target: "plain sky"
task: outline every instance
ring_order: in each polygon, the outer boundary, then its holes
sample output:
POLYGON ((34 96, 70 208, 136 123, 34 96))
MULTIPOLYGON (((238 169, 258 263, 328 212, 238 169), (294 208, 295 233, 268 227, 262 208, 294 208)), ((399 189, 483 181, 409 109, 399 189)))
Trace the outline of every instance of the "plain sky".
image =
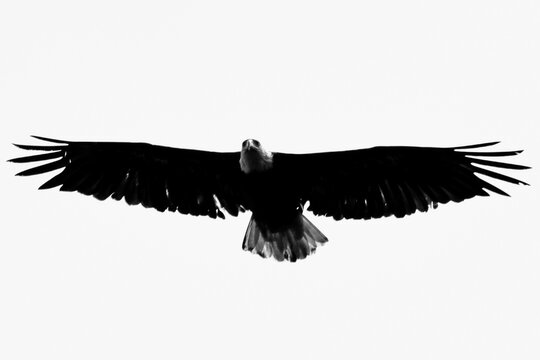
POLYGON ((540 56, 540 1, 525 1, 235 1, 3 1, 0 6, 0 148, 3 159, 25 155, 10 143, 39 143, 30 134, 70 140, 141 141, 178 147, 225 151, 239 150, 244 138, 257 138, 270 150, 285 152, 329 151, 385 145, 456 146, 502 139, 494 150, 527 150, 510 161, 535 167, 523 172, 505 172, 531 183, 530 187, 496 183, 513 196, 479 198, 402 219, 342 221, 309 216, 331 241, 313 256, 294 264, 265 260, 240 249, 250 214, 222 221, 154 211, 109 200, 102 202, 78 194, 36 190, 49 176, 22 178, 12 176, 27 167, 5 162, 1 165, 0 312, 0 359, 291 359, 540 359, 540 239, 538 227, 540 56))

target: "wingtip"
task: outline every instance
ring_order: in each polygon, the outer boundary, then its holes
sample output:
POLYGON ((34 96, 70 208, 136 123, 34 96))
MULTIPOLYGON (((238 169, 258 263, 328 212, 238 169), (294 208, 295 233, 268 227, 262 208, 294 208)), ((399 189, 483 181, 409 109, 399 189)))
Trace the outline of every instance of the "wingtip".
POLYGON ((68 143, 67 141, 55 139, 39 136, 35 135, 31 135, 31 137, 44 141, 56 143, 68 143))
MULTIPOLYGON (((19 148, 23 149, 23 145, 12 143, 12 145, 18 148, 19 148)), ((9 162, 17 162, 15 161, 19 158, 12 158, 5 161, 9 162)))
MULTIPOLYGON (((7 162, 16 162, 19 157, 15 158, 12 158, 5 161, 7 162)), ((18 148, 21 148, 22 150, 22 145, 18 144, 12 143, 12 145, 18 148)))
POLYGON ((511 153, 511 156, 520 154, 525 151, 523 150, 513 150, 508 152, 511 153))
POLYGON ((491 142, 484 143, 482 144, 478 144, 478 146, 483 147, 491 146, 496 145, 502 142, 500 141, 493 141, 491 142))
POLYGON ((500 143, 502 141, 491 141, 493 142, 489 142, 477 144, 454 147, 454 149, 470 149, 484 147, 492 146, 500 143))
POLYGON ((49 151, 58 150, 63 148, 69 145, 69 143, 67 142, 55 141, 56 142, 64 145, 31 145, 17 144, 13 143, 13 145, 21 149, 26 150, 30 150, 49 151))

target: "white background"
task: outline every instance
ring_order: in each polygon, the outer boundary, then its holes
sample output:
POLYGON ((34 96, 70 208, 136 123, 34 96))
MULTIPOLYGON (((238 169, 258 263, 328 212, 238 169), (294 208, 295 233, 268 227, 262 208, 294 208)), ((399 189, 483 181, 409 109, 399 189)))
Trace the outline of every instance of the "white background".
MULTIPOLYGON (((508 173, 534 185, 530 187, 496 183, 513 196, 480 198, 399 220, 345 221, 309 217, 331 240, 312 257, 294 264, 265 260, 240 250, 249 214, 222 221, 159 212, 109 200, 102 202, 77 194, 35 190, 50 177, 19 178, 12 175, 27 167, 5 162, 1 170, 0 311, 0 359, 289 359, 540 359, 540 243, 537 212, 539 179, 537 169, 508 173)), ((454 146, 502 139, 494 150, 527 149, 511 161, 538 167, 540 103, 540 3, 536 1, 243 1, 105 1, 86 2, 62 1, 4 1, 0 6, 0 148, 3 159, 25 155, 10 143, 37 143, 30 134, 73 140, 142 141, 179 147, 226 151, 238 150, 244 138, 257 138, 270 150, 286 152, 324 151, 388 145, 454 146)))

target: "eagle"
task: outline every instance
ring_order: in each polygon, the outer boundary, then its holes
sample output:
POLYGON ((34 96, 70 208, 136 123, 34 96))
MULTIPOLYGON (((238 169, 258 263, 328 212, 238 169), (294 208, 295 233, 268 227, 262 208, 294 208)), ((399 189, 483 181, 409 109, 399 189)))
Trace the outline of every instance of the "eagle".
POLYGON ((298 154, 271 152, 263 148, 259 141, 252 139, 244 140, 240 152, 217 152, 160 146, 147 143, 119 142, 75 142, 32 136, 48 143, 40 145, 14 145, 25 150, 41 151, 40 153, 8 160, 15 163, 46 162, 16 174, 20 176, 37 175, 60 169, 62 170, 38 188, 41 189, 60 187, 60 191, 75 191, 103 200, 110 198, 117 200, 124 199, 127 204, 197 216, 208 216, 212 218, 225 218, 224 211, 233 216, 246 211, 252 213, 242 244, 243 249, 266 258, 293 262, 307 257, 328 241, 327 237, 303 215, 304 208, 316 215, 342 219, 373 219, 391 216, 399 218, 418 212, 423 212, 449 202, 458 202, 478 196, 487 196, 492 193, 508 196, 505 192, 477 175, 514 184, 529 185, 525 182, 491 170, 496 169, 522 170, 530 167, 492 160, 496 158, 520 154, 523 150, 498 152, 478 150, 499 143, 493 142, 454 147, 380 146, 354 150, 298 154))

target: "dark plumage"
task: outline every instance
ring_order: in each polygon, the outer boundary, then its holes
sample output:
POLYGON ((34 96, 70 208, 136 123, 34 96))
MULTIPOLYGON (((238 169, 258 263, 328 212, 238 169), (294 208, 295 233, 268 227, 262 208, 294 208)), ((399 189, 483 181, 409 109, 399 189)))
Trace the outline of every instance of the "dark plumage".
POLYGON ((488 196, 487 190, 507 196, 505 192, 475 175, 480 174, 510 183, 528 185, 524 182, 496 172, 488 168, 520 170, 529 167, 495 161, 491 158, 516 155, 522 151, 488 152, 471 150, 496 144, 496 142, 451 148, 414 147, 378 147, 357 150, 304 154, 271 153, 263 149, 256 140, 245 140, 242 151, 225 153, 173 148, 140 143, 98 142, 77 142, 63 141, 34 136, 55 145, 15 145, 22 149, 44 151, 39 154, 9 160, 18 163, 48 161, 43 164, 17 174, 23 176, 40 174, 59 169, 63 170, 43 184, 40 189, 59 187, 63 191, 77 191, 101 200, 111 197, 116 200, 124 199, 130 205, 140 204, 162 211, 176 211, 185 214, 225 218, 222 209, 234 216, 245 210, 251 210, 253 214, 244 239, 244 249, 266 257, 292 261, 306 257, 327 241, 326 237, 302 215, 304 205, 309 202, 308 209, 316 215, 330 216, 336 219, 369 219, 392 215, 401 217, 451 201, 458 202, 476 196, 488 196))

